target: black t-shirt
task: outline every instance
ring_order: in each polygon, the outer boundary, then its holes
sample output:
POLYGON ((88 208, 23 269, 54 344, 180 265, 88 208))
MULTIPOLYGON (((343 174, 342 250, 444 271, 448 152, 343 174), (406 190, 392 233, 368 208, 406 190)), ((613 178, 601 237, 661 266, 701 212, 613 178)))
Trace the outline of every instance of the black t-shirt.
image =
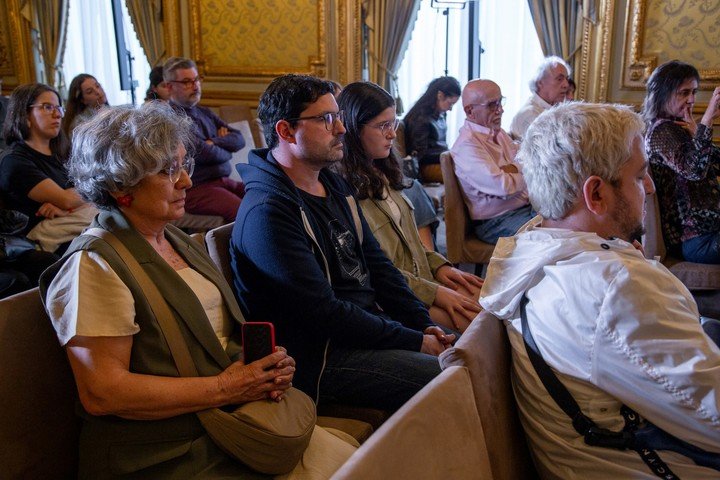
POLYGON ((31 148, 23 143, 16 142, 0 156, 0 192, 6 204, 5 208, 20 211, 29 217, 28 231, 38 223, 42 218, 35 215, 41 204, 30 199, 27 194, 38 184, 49 177, 63 189, 70 188, 70 183, 65 166, 56 156, 45 155, 31 148))
POLYGON ((312 217, 317 221, 320 231, 316 233, 318 243, 325 256, 329 267, 333 290, 339 299, 349 301, 366 310, 373 310, 375 306, 375 294, 371 286, 367 267, 362 259, 361 248, 354 233, 354 225, 348 225, 341 207, 330 193, 325 197, 318 197, 300 190, 303 199, 312 217))

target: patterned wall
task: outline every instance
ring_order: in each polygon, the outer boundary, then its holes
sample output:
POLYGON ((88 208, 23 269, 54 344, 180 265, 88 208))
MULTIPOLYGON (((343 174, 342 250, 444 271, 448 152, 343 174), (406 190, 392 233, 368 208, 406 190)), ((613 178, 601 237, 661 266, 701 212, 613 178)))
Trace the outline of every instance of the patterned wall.
POLYGON ((648 0, 647 5, 643 47, 644 53, 657 53, 659 63, 675 58, 694 64, 701 68, 713 70, 720 68, 720 0, 648 0))
POLYGON ((205 0, 200 3, 200 28, 202 43, 202 53, 207 62, 208 70, 225 67, 252 71, 275 70, 279 67, 289 71, 307 71, 311 60, 315 60, 319 57, 318 20, 318 0, 205 0))

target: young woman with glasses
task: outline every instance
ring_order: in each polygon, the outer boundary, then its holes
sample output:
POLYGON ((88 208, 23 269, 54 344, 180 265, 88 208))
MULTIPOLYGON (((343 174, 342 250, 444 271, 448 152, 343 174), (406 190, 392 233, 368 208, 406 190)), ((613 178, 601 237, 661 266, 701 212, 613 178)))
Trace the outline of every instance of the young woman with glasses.
POLYGON ((68 93, 67 107, 62 126, 64 133, 70 138, 75 127, 93 117, 100 109, 109 105, 103 88, 94 76, 84 73, 78 75, 71 81, 68 93))
POLYGON ((398 124, 393 98, 378 85, 367 82, 358 82, 346 86, 338 98, 338 106, 344 113, 344 124, 347 131, 344 136, 345 156, 338 167, 339 171, 356 190, 364 216, 386 255, 402 272, 415 294, 429 309, 431 317, 437 324, 462 332, 480 310, 477 299, 482 283, 481 279, 453 268, 447 260, 438 253, 425 249, 420 240, 412 212, 413 206, 402 191, 410 185, 403 177, 399 162, 392 150, 398 124))
POLYGON ((61 122, 64 112, 58 93, 47 85, 37 83, 20 86, 13 91, 10 98, 8 113, 3 126, 3 133, 9 146, 0 164, 0 189, 7 208, 19 211, 30 218, 24 233, 28 232, 39 224, 47 220, 66 216, 86 205, 77 193, 68 178, 65 165, 70 150, 66 136, 61 130, 61 122))

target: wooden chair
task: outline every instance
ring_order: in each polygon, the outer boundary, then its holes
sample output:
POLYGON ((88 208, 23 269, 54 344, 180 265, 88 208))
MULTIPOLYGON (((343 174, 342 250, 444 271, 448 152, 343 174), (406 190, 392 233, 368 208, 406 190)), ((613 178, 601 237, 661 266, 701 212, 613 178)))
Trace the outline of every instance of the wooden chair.
POLYGON ((430 480, 441 479, 471 479, 488 480, 493 478, 488 460, 486 440, 483 436, 477 409, 471 393, 472 388, 467 368, 449 367, 413 397, 402 407, 366 442, 352 456, 331 478, 335 480, 396 479, 430 480))
POLYGON ((519 419, 511 382, 511 359, 509 342, 503 322, 488 312, 482 312, 473 321, 454 346, 441 354, 439 358, 442 369, 460 366, 468 368, 473 393, 481 423, 481 433, 487 446, 487 453, 493 480, 535 479, 537 475, 527 447, 524 433, 519 419))
POLYGON ((470 228, 470 220, 467 208, 464 201, 462 191, 454 170, 454 162, 450 152, 444 152, 440 158, 441 169, 443 177, 445 190, 444 195, 444 217, 446 226, 447 256, 450 262, 454 264, 471 263, 476 265, 476 272, 489 262, 495 246, 478 240, 470 228))
POLYGON ((254 146, 262 147, 267 147, 264 137, 261 124, 254 117, 250 108, 245 105, 237 104, 235 105, 228 105, 220 106, 218 110, 218 116, 229 124, 244 120, 248 121, 252 134, 254 146))
MULTIPOLYGON (((205 237, 208 253, 230 285, 233 285, 233 276, 229 250, 230 240, 234 224, 234 222, 209 231, 205 237)), ((389 416, 388 412, 381 410, 369 408, 354 407, 337 404, 323 404, 318 411, 319 415, 336 419, 352 419, 367 423, 374 429, 379 427, 389 416)), ((351 434, 360 441, 364 440, 355 435, 354 431, 349 431, 347 427, 337 423, 337 420, 319 420, 318 424, 339 429, 351 434)))
POLYGON ((674 275, 680 279, 693 294, 703 315, 718 318, 720 314, 720 265, 699 264, 685 261, 669 256, 664 242, 657 194, 647 195, 645 202, 646 209, 645 222, 646 233, 643 240, 646 258, 658 258, 674 275))
POLYGON ((54 330, 46 314, 37 288, 0 300, 0 400, 3 410, 3 417, 0 423, 0 464, 2 468, 1 478, 77 478, 80 420, 75 413, 77 394, 74 379, 65 352, 60 346, 54 330))

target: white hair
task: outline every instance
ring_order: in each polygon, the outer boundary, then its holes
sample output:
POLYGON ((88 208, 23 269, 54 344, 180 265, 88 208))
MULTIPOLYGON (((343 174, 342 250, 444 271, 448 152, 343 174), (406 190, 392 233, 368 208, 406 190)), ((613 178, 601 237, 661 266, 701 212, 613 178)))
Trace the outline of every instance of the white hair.
POLYGON ((538 89, 538 82, 542 80, 550 71, 550 70, 558 65, 564 66, 567 71, 567 75, 570 76, 572 72, 570 65, 561 58, 557 56, 549 56, 544 58, 543 62, 539 66, 534 76, 530 79, 529 84, 530 89, 533 93, 537 93, 538 89))
POLYGON ((563 219, 582 196, 582 188, 588 177, 595 175, 612 184, 618 183, 620 169, 629 160, 634 139, 643 133, 644 125, 642 118, 628 106, 577 102, 568 102, 556 106, 542 113, 530 126, 524 138, 517 156, 518 161, 522 164, 524 176, 533 208, 545 218, 556 220, 563 219))

